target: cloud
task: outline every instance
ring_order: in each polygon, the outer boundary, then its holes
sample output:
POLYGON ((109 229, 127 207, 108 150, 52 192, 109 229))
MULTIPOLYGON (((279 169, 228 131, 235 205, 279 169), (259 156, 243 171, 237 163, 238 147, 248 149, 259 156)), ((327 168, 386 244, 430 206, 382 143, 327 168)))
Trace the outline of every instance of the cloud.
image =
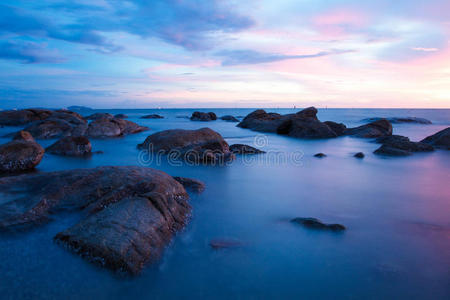
POLYGON ((418 47, 414 47, 410 49, 417 51, 430 52, 435 52, 439 50, 440 49, 434 48, 430 48, 418 47))
POLYGON ((254 64, 267 63, 284 60, 293 59, 302 59, 315 58, 325 56, 341 54, 355 52, 354 50, 337 50, 323 51, 312 54, 300 55, 289 55, 269 53, 265 53, 252 50, 227 50, 216 53, 216 56, 223 57, 222 64, 224 66, 231 66, 249 64, 254 64))
POLYGON ((8 41, 6 42, 0 43, 0 59, 15 60, 24 63, 30 64, 37 63, 60 63, 66 60, 61 56, 57 50, 49 49, 46 44, 32 42, 26 41, 8 41))

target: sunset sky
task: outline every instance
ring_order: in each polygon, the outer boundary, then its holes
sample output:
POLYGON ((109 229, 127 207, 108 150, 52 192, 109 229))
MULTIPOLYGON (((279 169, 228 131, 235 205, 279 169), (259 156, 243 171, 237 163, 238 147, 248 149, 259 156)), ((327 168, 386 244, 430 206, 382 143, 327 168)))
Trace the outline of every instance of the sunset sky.
POLYGON ((347 0, 249 0, 245 1, 195 0, 134 0, 20 1, 8 0, 0 3, 0 108, 39 106, 58 107, 81 105, 98 108, 211 107, 299 107, 314 105, 318 107, 355 107, 450 108, 450 0, 379 0, 375 1, 347 0))

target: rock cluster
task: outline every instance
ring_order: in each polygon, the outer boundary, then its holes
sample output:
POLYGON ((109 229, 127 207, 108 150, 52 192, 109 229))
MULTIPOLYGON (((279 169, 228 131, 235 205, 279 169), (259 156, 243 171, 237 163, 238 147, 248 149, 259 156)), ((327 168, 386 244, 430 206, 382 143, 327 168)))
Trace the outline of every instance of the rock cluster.
POLYGON ((214 112, 210 112, 206 113, 197 111, 195 112, 194 112, 190 118, 190 120, 195 121, 212 121, 217 120, 217 116, 216 115, 214 112))

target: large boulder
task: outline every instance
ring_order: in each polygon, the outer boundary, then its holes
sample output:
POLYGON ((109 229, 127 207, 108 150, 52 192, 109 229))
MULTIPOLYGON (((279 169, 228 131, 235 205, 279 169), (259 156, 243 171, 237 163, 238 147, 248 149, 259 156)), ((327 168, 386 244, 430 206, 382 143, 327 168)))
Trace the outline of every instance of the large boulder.
POLYGON ((143 126, 141 126, 133 122, 127 120, 114 118, 100 118, 91 122, 88 127, 86 134, 88 137, 97 138, 116 137, 131 134, 137 133, 148 130, 150 128, 143 126))
POLYGON ((381 147, 374 151, 374 153, 379 155, 396 156, 405 156, 410 155, 414 152, 428 152, 434 150, 433 146, 425 143, 419 142, 414 142, 410 141, 408 137, 396 135, 382 137, 375 140, 383 145, 381 147))
POLYGON ((230 151, 228 143, 223 138, 220 134, 208 128, 202 128, 197 130, 187 130, 179 129, 162 131, 148 136, 144 143, 138 145, 139 149, 148 151, 151 154, 168 154, 171 159, 180 159, 189 162, 214 163, 222 163, 235 157, 230 151))
POLYGON ((197 111, 195 112, 194 112, 190 118, 190 120, 195 121, 212 121, 217 120, 217 116, 216 115, 214 112, 210 112, 206 113, 197 111))
POLYGON ((0 145, 0 172, 18 172, 32 170, 40 163, 44 155, 44 150, 33 138, 28 132, 20 131, 14 137, 13 141, 0 145))
POLYGON ((80 136, 85 134, 87 127, 87 121, 80 115, 74 112, 61 110, 54 112, 48 117, 43 120, 34 122, 23 130, 30 132, 33 137, 37 139, 45 139, 60 138, 66 136, 80 136))
POLYGON ((447 128, 440 131, 422 140, 421 142, 424 143, 431 145, 435 147, 450 150, 450 127, 447 127, 447 128))
POLYGON ((45 152, 57 155, 70 156, 85 156, 91 154, 92 148, 91 143, 87 137, 83 136, 79 136, 75 137, 69 136, 70 137, 65 137, 59 140, 47 148, 45 152))
POLYGON ((277 129, 283 121, 282 115, 275 113, 268 113, 261 109, 259 109, 249 114, 236 126, 249 129, 256 131, 265 132, 277 132, 277 129))
POLYGON ((161 253, 176 231, 183 227, 190 212, 187 193, 181 184, 164 172, 149 168, 137 167, 100 167, 98 168, 61 171, 0 178, 0 189, 2 193, 2 200, 0 204, 0 229, 26 228, 47 221, 50 213, 54 214, 64 210, 84 211, 83 216, 87 216, 74 226, 56 235, 55 240, 87 259, 110 269, 128 272, 132 274, 139 273, 146 263, 159 259, 161 253))
POLYGON ((358 127, 353 128, 349 128, 343 133, 346 135, 363 138, 373 138, 387 136, 392 135, 392 125, 389 121, 385 119, 381 119, 358 127))
POLYGON ((0 112, 0 125, 11 126, 16 126, 23 125, 48 118, 53 112, 49 110, 41 109, 24 109, 22 110, 9 110, 0 112))

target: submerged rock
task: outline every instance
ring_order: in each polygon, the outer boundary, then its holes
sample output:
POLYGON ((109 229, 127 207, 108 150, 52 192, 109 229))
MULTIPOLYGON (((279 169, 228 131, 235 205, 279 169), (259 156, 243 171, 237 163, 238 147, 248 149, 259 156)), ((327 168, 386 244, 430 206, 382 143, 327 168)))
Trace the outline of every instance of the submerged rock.
POLYGON ((392 126, 389 121, 385 119, 380 119, 382 120, 375 121, 368 124, 353 128, 349 128, 343 133, 346 135, 363 138, 373 138, 387 136, 392 135, 392 126))
POLYGON ((421 142, 424 143, 431 145, 435 147, 450 150, 450 127, 447 127, 447 128, 440 131, 422 140, 421 142))
POLYGON ((315 218, 304 218, 298 217, 300 218, 295 218, 291 220, 291 222, 302 225, 308 228, 315 229, 325 230, 338 231, 342 231, 346 229, 344 225, 338 224, 327 224, 315 218))
POLYGON ((194 179, 182 177, 175 177, 173 178, 181 184, 182 184, 185 189, 197 193, 202 193, 205 189, 205 185, 202 181, 194 179))
POLYGON ((361 159, 365 157, 364 153, 363 152, 359 152, 355 154, 354 153, 354 157, 359 158, 361 159))
POLYGON ((91 143, 87 137, 83 136, 79 136, 77 137, 65 137, 59 140, 47 148, 45 152, 57 155, 70 156, 83 156, 91 154, 92 148, 91 143))
POLYGON ((151 115, 146 115, 141 117, 141 119, 163 119, 164 117, 157 114, 149 114, 151 115))
POLYGON ((107 119, 111 119, 115 117, 112 114, 108 113, 95 113, 90 115, 84 118, 87 120, 92 120, 107 119))
POLYGON ((225 121, 232 122, 239 122, 239 120, 233 116, 231 115, 226 115, 221 117, 220 118, 220 119, 225 121))
POLYGON ((187 194, 183 186, 166 173, 151 168, 135 167, 98 167, 100 168, 72 170, 0 178, 0 190, 2 190, 2 202, 0 202, 0 229, 22 228, 48 221, 48 216, 63 210, 83 210, 86 217, 77 224, 55 236, 55 240, 87 259, 111 269, 137 274, 146 264, 159 258, 161 253, 176 231, 182 228, 190 211, 187 194))
POLYGON ((49 110, 43 109, 25 109, 21 110, 12 110, 0 111, 0 125, 10 126, 14 126, 25 125, 30 123, 48 118, 53 112, 49 110))
POLYGON ((34 122, 23 130, 30 132, 33 137, 37 139, 46 139, 59 138, 67 136, 81 136, 85 134, 87 127, 87 121, 80 115, 74 112, 61 110, 54 112, 48 117, 43 120, 34 122))
POLYGON ((148 127, 141 126, 133 122, 127 120, 114 118, 101 118, 91 122, 86 132, 86 135, 93 138, 100 138, 113 137, 124 136, 124 135, 137 133, 148 130, 148 127))
POLYGON ((10 173, 32 170, 40 163, 44 155, 44 150, 33 138, 28 132, 20 131, 14 137, 13 141, 0 145, 0 172, 12 172, 10 173))
POLYGON ((243 144, 234 144, 230 146, 230 151, 234 153, 235 154, 258 154, 265 153, 265 151, 260 150, 251 146, 243 144))
POLYGON ((370 118, 364 119, 361 121, 366 122, 371 122, 378 121, 384 119, 386 119, 393 124, 408 123, 427 124, 431 124, 433 123, 429 120, 423 118, 411 117, 393 117, 391 118, 370 118))
POLYGON ((328 156, 327 155, 323 153, 318 153, 314 155, 314 157, 321 158, 328 156))
POLYGON ((190 118, 190 120, 195 121, 212 121, 217 120, 217 117, 215 113, 213 112, 203 113, 205 112, 201 112, 195 111, 190 118))
POLYGON ((139 149, 149 151, 150 154, 168 154, 171 159, 180 159, 192 163, 196 162, 207 163, 223 163, 235 157, 230 151, 229 146, 220 134, 208 128, 203 128, 196 130, 188 130, 178 129, 161 131, 148 136, 144 143, 138 145, 139 149))
POLYGON ((128 117, 128 116, 124 114, 118 114, 114 115, 114 118, 123 119, 129 118, 128 117))
POLYGON ((211 248, 215 249, 213 250, 225 249, 241 247, 242 245, 243 244, 239 241, 234 239, 212 239, 209 244, 211 248))
POLYGON ((425 143, 419 142, 411 142, 408 137, 401 136, 397 135, 393 135, 391 136, 383 137, 376 140, 378 143, 382 143, 381 147, 374 151, 374 153, 379 155, 400 156, 405 156, 410 155, 414 152, 428 152, 434 150, 433 146, 425 143))

